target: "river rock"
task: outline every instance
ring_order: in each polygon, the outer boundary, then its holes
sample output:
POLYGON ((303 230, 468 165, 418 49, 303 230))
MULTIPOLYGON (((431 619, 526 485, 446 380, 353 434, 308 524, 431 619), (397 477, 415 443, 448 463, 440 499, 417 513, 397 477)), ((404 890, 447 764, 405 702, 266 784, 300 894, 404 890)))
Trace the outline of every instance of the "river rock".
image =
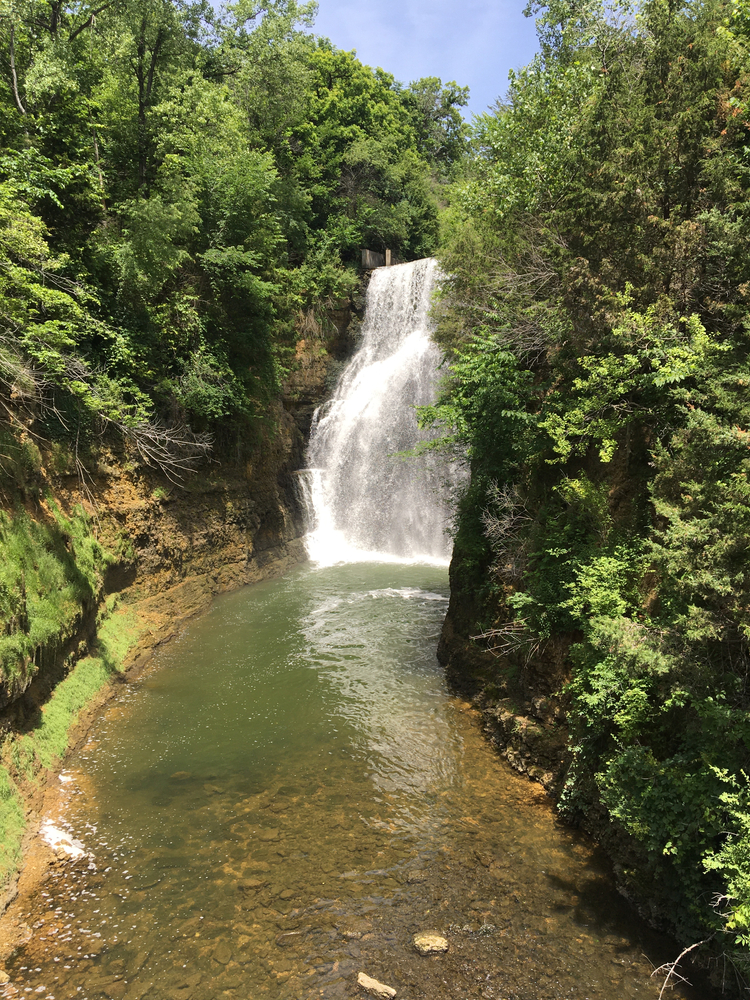
POLYGON ((358 985, 371 995, 387 1000, 396 996, 396 990, 391 987, 381 983, 362 972, 358 973, 358 985))
POLYGON ((10 981, 10 976, 4 970, 0 970, 0 985, 7 985, 10 981))
POLYGON ((416 949, 420 954, 425 955, 443 953, 448 951, 448 940, 436 932, 430 931, 415 934, 413 938, 413 942, 416 949))
POLYGON ((267 885, 267 881, 254 878, 240 880, 237 884, 239 891, 246 893, 255 892, 267 885))
POLYGON ((141 1000, 151 989, 154 985, 153 982, 147 981, 145 982, 141 982, 133 985, 127 995, 126 1000, 141 1000))
POLYGON ((227 965, 230 961, 232 957, 232 951, 228 944, 222 942, 217 945, 212 954, 213 959, 220 964, 227 965))
POLYGON ((297 944, 303 940, 305 935, 309 931, 306 929, 299 930, 293 930, 285 931, 276 937, 275 942, 278 947, 285 947, 297 944))
POLYGON ((203 978, 203 972, 198 972, 180 978, 177 982, 177 989, 182 990, 191 990, 200 985, 203 978))
POLYGON ((279 829, 266 829, 258 834, 258 839, 263 842, 268 842, 275 841, 279 839, 279 829))
POLYGON ((372 922, 363 917, 351 917, 341 924, 336 925, 341 934, 348 940, 359 940, 367 933, 373 929, 372 922))

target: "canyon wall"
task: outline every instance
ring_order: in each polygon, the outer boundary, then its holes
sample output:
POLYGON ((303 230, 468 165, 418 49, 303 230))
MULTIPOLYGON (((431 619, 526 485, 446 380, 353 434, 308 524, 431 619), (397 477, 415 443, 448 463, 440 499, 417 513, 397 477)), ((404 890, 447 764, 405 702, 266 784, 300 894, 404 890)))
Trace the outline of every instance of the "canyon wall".
POLYGON ((32 424, 17 429, 16 462, 1 469, 4 503, 0 513, 0 602, 4 616, 0 640, 0 905, 12 898, 17 870, 36 827, 49 774, 109 696, 111 686, 141 672, 158 646, 175 635, 189 618, 206 609, 215 594, 282 574, 306 559, 304 513, 298 492, 298 471, 304 464, 307 435, 315 406, 324 398, 354 342, 357 324, 348 306, 333 312, 322 322, 308 316, 281 394, 245 433, 222 428, 211 455, 194 471, 178 478, 145 461, 135 446, 117 434, 94 436, 81 453, 69 445, 44 440, 32 424))

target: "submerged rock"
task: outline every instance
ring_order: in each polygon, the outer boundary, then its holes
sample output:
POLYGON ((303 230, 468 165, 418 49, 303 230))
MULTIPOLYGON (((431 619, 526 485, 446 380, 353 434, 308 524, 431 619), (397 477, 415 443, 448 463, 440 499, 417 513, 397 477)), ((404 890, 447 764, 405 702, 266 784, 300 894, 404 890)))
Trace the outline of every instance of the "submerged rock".
POLYGON ((284 947, 297 944, 302 940, 307 932, 307 930, 293 930, 289 931, 286 931, 278 935, 275 940, 277 946, 284 947))
POLYGON ((230 947, 224 942, 222 942, 217 945, 212 954, 213 959, 218 963, 226 966, 230 961, 232 957, 232 952, 230 947))
POLYGON ((237 884, 238 891, 245 893, 254 892, 262 888, 268 884, 266 880, 251 878, 241 880, 237 884))
POLYGON ((412 940, 417 951, 423 955, 443 953, 448 950, 448 940, 436 932, 429 931, 415 934, 412 940))
POLYGON ((391 987, 381 983, 362 972, 358 973, 358 985, 372 995, 387 1000, 396 996, 396 990, 391 987))

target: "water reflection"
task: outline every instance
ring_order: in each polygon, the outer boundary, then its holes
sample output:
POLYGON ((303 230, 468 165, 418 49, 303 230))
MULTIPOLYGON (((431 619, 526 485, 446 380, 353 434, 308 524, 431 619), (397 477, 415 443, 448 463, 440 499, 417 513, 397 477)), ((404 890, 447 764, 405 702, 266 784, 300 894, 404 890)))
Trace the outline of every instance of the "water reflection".
POLYGON ((434 655, 424 655, 434 632, 414 627, 417 621, 435 622, 443 616, 447 607, 447 595, 415 587, 385 588, 351 592, 347 597, 327 598, 311 609, 299 626, 306 641, 305 658, 331 690, 326 697, 337 717, 347 724, 351 734, 348 752, 363 757, 369 768, 369 777, 379 791, 399 797, 404 817, 394 817, 392 822, 432 826, 429 811, 431 790, 449 783, 455 776, 460 747, 444 713, 434 705, 425 705, 425 680, 430 689, 435 681, 434 655), (376 645, 382 652, 375 658, 370 653, 376 645), (387 638, 381 634, 386 620, 389 632, 387 638))

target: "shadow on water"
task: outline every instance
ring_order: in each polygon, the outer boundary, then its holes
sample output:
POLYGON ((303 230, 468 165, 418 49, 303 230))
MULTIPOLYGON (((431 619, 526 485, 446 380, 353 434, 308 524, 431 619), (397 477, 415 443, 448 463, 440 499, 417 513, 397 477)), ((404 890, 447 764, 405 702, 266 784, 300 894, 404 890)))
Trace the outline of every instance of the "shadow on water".
MULTIPOLYGON (((669 945, 648 932, 613 889, 598 852, 557 821, 544 792, 509 771, 489 749, 472 708, 449 695, 433 650, 448 596, 444 569, 411 566, 353 565, 300 571, 225 597, 161 654, 151 673, 119 693, 71 768, 60 816, 50 818, 84 843, 88 854, 53 867, 28 921, 35 933, 10 966, 14 989, 48 998, 179 1000, 341 998, 358 995, 357 974, 362 970, 412 1000, 543 1000, 658 997, 651 967, 674 955, 669 945), (437 930, 449 940, 449 952, 427 958, 416 953, 411 938, 421 930, 437 930)), ((679 988, 671 997, 698 996, 679 988)))

